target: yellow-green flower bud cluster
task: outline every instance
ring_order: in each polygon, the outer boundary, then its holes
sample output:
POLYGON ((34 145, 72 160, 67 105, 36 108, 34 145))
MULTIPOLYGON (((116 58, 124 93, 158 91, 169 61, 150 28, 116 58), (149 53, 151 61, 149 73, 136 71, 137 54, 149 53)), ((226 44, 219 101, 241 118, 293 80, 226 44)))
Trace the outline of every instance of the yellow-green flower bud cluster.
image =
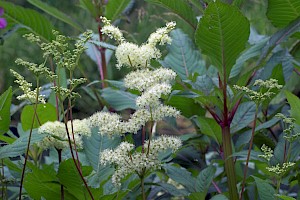
POLYGON ((281 167, 280 164, 275 165, 277 166, 266 167, 266 169, 270 172, 274 173, 278 176, 280 176, 285 175, 283 174, 289 170, 289 169, 295 165, 295 163, 291 162, 286 162, 288 163, 283 163, 281 167))
POLYGON ((284 135, 283 138, 290 142, 292 142, 296 140, 300 137, 300 133, 292 133, 294 132, 295 124, 295 119, 293 118, 287 117, 281 113, 279 113, 275 115, 277 117, 281 119, 282 119, 283 122, 285 126, 287 126, 288 127, 283 130, 284 135))
POLYGON ((273 150, 269 147, 264 144, 263 144, 261 148, 261 149, 264 154, 265 155, 259 155, 259 157, 261 157, 265 159, 269 162, 270 160, 273 156, 273 150))

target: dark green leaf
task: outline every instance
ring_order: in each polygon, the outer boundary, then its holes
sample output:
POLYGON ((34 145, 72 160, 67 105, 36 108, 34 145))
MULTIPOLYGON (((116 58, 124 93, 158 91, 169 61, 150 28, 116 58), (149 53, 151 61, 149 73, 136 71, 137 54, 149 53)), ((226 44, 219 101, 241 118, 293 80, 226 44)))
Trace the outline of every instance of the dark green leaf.
MULTIPOLYGON (((44 104, 38 104, 35 118, 33 126, 33 128, 37 128, 48 121, 54 121, 57 119, 56 112, 56 108, 51 104, 48 103, 44 104), (38 120, 37 118, 38 115, 38 120)), ((21 119, 22 127, 24 131, 31 129, 33 119, 34 115, 34 109, 35 105, 28 105, 24 107, 22 112, 21 115, 21 119)))
POLYGON ((189 25, 195 29, 196 29, 197 22, 195 13, 194 12, 186 0, 147 0, 148 1, 162 6, 170 10, 175 13, 189 24, 189 25))
POLYGON ((197 28, 195 36, 196 43, 201 50, 203 54, 208 55, 213 65, 216 66, 221 74, 225 73, 226 77, 229 77, 230 72, 235 63, 239 55, 244 49, 249 36, 250 30, 249 22, 242 14, 237 7, 223 3, 218 1, 216 2, 211 2, 205 11, 203 16, 200 21, 197 28))
POLYGON ((257 177, 253 176, 252 176, 255 180, 255 181, 257 188, 260 199, 265 200, 274 200, 276 199, 274 194, 276 194, 275 190, 269 183, 268 184, 266 180, 263 180, 257 177))
POLYGON ((168 50, 169 52, 162 62, 160 63, 165 67, 170 68, 174 70, 181 78, 182 79, 188 79, 189 76, 196 72, 200 74, 204 74, 206 70, 205 66, 205 62, 201 57, 200 53, 195 47, 192 40, 185 34, 179 29, 177 29, 171 32, 172 42, 170 46, 168 46, 168 50))
POLYGON ((110 105, 116 110, 119 111, 129 108, 134 109, 136 109, 136 106, 135 101, 137 97, 137 96, 128 92, 120 90, 116 90, 109 87, 106 88, 101 90, 101 95, 108 103, 110 105))
POLYGON ((52 31, 54 28, 50 21, 42 15, 34 10, 21 7, 7 2, 1 1, 0 3, 0 7, 4 8, 5 12, 4 17, 12 21, 16 24, 18 24, 22 25, 27 29, 33 33, 39 36, 43 39, 47 41, 49 41, 54 38, 53 37, 52 31))
POLYGON ((216 170, 214 167, 210 166, 208 166, 208 167, 202 170, 197 177, 196 180, 195 186, 197 191, 200 192, 204 192, 206 194, 209 188, 211 183, 213 180, 216 170))
POLYGON ((262 50, 260 58, 258 60, 256 65, 259 65, 266 57, 271 50, 277 45, 284 41, 290 36, 296 32, 299 31, 300 23, 300 17, 299 17, 293 21, 286 27, 280 30, 279 31, 272 35, 268 42, 262 50))
POLYGON ((274 26, 278 27, 284 27, 294 20, 300 16, 300 1, 298 0, 268 0, 267 18, 268 17, 274 26))
POLYGON ((162 188, 173 196, 187 196, 189 193, 184 189, 179 189, 174 186, 174 185, 166 183, 159 183, 159 184, 162 188))
POLYGON ((128 5, 130 2, 130 0, 115 0, 111 1, 108 1, 108 3, 105 8, 105 17, 108 19, 113 21, 117 19, 122 12, 128 5))
POLYGON ((45 12, 61 21, 65 22, 65 23, 70 25, 71 26, 75 28, 81 32, 83 32, 83 30, 81 26, 77 23, 75 22, 67 15, 54 7, 53 7, 48 4, 41 2, 43 1, 37 0, 27 0, 28 2, 37 7, 45 12))
POLYGON ((254 117, 256 109, 256 104, 253 102, 245 102, 240 105, 237 110, 231 124, 231 133, 234 133, 244 128, 250 124, 254 119, 254 117))
POLYGON ((98 14, 97 11, 96 7, 93 3, 92 1, 88 0, 79 0, 80 4, 80 6, 90 12, 93 17, 96 18, 98 14))
MULTIPOLYGON (((19 156, 23 154, 27 148, 28 139, 29 135, 29 131, 28 131, 23 134, 17 140, 11 144, 1 147, 0 152, 0 158, 13 157, 19 156)), ((42 139, 46 136, 42 134, 38 134, 36 129, 32 131, 31 144, 33 144, 42 140, 42 139)))
POLYGON ((288 91, 285 91, 285 94, 287 98, 288 102, 289 103, 291 107, 291 112, 290 110, 291 116, 292 117, 296 119, 296 121, 295 121, 299 126, 300 124, 300 99, 295 95, 288 91))
POLYGON ((209 200, 228 200, 228 199, 225 195, 219 194, 214 196, 209 200))
POLYGON ((10 111, 12 95, 12 89, 10 86, 0 97, 0 134, 4 134, 5 133, 9 130, 10 121, 10 111))

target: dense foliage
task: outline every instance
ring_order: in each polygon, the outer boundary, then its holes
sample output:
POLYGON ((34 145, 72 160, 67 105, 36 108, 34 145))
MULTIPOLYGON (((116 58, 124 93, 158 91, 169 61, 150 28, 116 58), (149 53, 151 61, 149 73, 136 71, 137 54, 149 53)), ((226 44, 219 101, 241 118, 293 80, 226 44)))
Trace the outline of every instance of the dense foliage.
POLYGON ((300 176, 299 172, 300 100, 297 96, 300 72, 299 42, 300 36, 300 0, 270 0, 266 1, 244 0, 98 0, 56 1, 28 0, 21 3, 0 0, 1 57, 0 62, 0 159, 1 199, 189 199, 193 200, 210 199, 216 200, 231 199, 280 199, 287 200, 300 198, 300 176), (10 53, 24 48, 29 52, 20 54, 21 58, 10 53), (74 9, 74 13, 65 11, 66 6, 74 9))

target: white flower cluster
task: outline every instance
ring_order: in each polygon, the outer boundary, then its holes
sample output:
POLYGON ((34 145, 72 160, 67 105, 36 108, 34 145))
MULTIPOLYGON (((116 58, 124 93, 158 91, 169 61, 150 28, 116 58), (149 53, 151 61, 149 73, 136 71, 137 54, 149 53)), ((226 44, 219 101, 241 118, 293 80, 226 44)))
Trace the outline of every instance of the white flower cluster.
POLYGON ((106 17, 101 17, 102 22, 103 21, 104 25, 102 29, 102 33, 106 34, 111 38, 113 38, 120 43, 116 50, 116 57, 118 62, 117 67, 119 70, 123 66, 131 67, 136 69, 147 68, 150 64, 151 59, 157 59, 161 57, 160 51, 155 47, 158 43, 161 45, 168 43, 171 44, 171 39, 168 34, 175 28, 176 22, 170 22, 166 24, 166 27, 160 28, 154 33, 151 34, 148 39, 148 42, 140 46, 129 42, 126 42, 121 32, 118 28, 111 25, 110 21, 105 18, 106 17))
POLYGON ((276 166, 266 167, 266 169, 270 172, 277 174, 275 175, 281 176, 296 164, 297 163, 290 162, 286 162, 282 164, 282 166, 279 165, 281 164, 274 165, 276 166))
MULTIPOLYGON (((42 148, 47 149, 51 147, 55 147, 57 149, 63 149, 69 147, 67 133, 66 131, 65 124, 61 122, 57 121, 52 122, 48 121, 40 127, 38 129, 38 133, 43 134, 47 134, 47 136, 40 142, 37 144, 42 148)), ((84 135, 89 136, 91 135, 91 131, 86 120, 87 119, 81 120, 77 119, 73 120, 73 130, 72 129, 71 121, 67 122, 68 131, 70 135, 71 140, 74 144, 73 138, 71 133, 73 131, 75 140, 77 148, 81 149, 82 147, 83 149, 82 142, 82 136, 84 135)))
MULTIPOLYGON (((100 155, 100 163, 103 165, 109 164, 113 164, 117 166, 115 173, 112 177, 112 181, 115 186, 121 186, 121 180, 126 176, 132 173, 136 173, 139 175, 143 175, 146 171, 150 171, 161 168, 161 163, 158 158, 158 154, 168 149, 172 149, 173 152, 177 150, 182 145, 180 139, 170 136, 162 136, 154 140, 151 140, 151 145, 148 153, 138 152, 133 152, 134 149, 134 145, 127 142, 122 142, 115 150, 107 149, 103 151, 100 155)), ((145 146, 147 146, 144 151, 148 151, 148 141, 145 141, 145 146)))

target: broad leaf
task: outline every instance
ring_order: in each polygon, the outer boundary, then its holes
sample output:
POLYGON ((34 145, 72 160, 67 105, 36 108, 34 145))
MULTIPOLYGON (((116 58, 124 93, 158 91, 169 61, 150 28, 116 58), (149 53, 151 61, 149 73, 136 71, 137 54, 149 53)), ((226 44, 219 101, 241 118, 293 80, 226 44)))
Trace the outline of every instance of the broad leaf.
POLYGON ((170 68, 174 70, 181 78, 182 79, 188 79, 190 75, 191 75, 196 72, 203 75, 206 70, 205 66, 205 62, 201 57, 200 53, 195 47, 192 40, 185 34, 179 29, 177 29, 171 32, 172 42, 170 46, 168 46, 168 50, 169 52, 162 62, 160 63, 165 67, 170 68))
POLYGON ((162 188, 173 196, 187 196, 189 193, 184 189, 180 189, 176 188, 174 185, 167 183, 159 183, 159 186, 163 187, 162 188))
POLYGON ((196 43, 201 50, 203 54, 205 54, 210 58, 213 65, 217 67, 220 73, 229 77, 230 72, 236 61, 239 55, 244 49, 249 36, 250 30, 249 22, 242 14, 237 7, 223 3, 218 1, 216 2, 211 2, 205 11, 203 16, 200 21, 197 28, 195 36, 196 43))
POLYGON ((96 6, 94 6, 93 2, 89 0, 79 0, 80 4, 80 8, 81 7, 85 9, 95 18, 96 18, 98 14, 97 11, 96 6))
POLYGON ((43 2, 40 0, 27 0, 28 2, 37 7, 45 12, 61 21, 65 22, 65 23, 70 25, 71 26, 75 28, 81 32, 83 32, 83 30, 81 26, 70 18, 69 16, 52 6, 43 2))
POLYGON ((274 194, 276 194, 275 190, 269 183, 268 184, 266 180, 263 180, 257 177, 253 176, 252 176, 255 180, 255 181, 257 188, 260 199, 265 200, 274 200, 276 199, 274 194))
POLYGON ((278 27, 284 27, 294 20, 300 16, 300 1, 298 0, 268 0, 267 18, 268 17, 274 26, 278 27))
POLYGON ((176 14, 188 23, 192 28, 196 29, 197 23, 196 16, 193 10, 190 6, 188 2, 185 0, 146 0, 148 1, 162 6, 170 10, 176 14))
POLYGON ((110 138, 107 136, 98 133, 98 129, 94 128, 93 130, 92 128, 92 133, 91 137, 86 137, 83 139, 84 145, 84 151, 88 160, 95 171, 98 171, 99 165, 99 153, 106 149, 112 149, 119 145, 120 141, 121 142, 120 138, 116 137, 114 138, 110 138))
POLYGON ((253 102, 245 102, 240 105, 237 110, 231 124, 231 133, 234 133, 248 126, 254 119, 254 117, 256 109, 256 104, 253 102))
POLYGON ((22 25, 27 29, 33 33, 39 36, 43 39, 47 41, 49 41, 54 38, 53 37, 52 31, 54 28, 50 21, 42 15, 34 10, 15 5, 11 3, 1 1, 0 3, 0 7, 4 8, 5 12, 4 17, 12 21, 16 24, 18 24, 22 25))
POLYGON ((209 200, 228 200, 228 199, 225 195, 219 194, 214 196, 209 200))
POLYGON ((201 132, 202 133, 211 137, 215 139, 214 140, 220 144, 222 143, 222 135, 220 126, 217 123, 214 119, 202 117, 199 116, 198 118, 194 120, 197 126, 200 128, 201 132))
MULTIPOLYGON (((60 183, 64 185, 69 193, 70 193, 75 196, 79 199, 86 199, 89 195, 87 190, 84 185, 82 180, 75 166, 74 162, 71 158, 60 163, 57 176, 59 179, 60 183)), ((86 176, 90 174, 92 170, 91 167, 81 166, 81 168, 83 176, 86 176)))
POLYGON ((12 95, 12 89, 11 87, 5 91, 0 97, 0 134, 6 133, 9 129, 10 121, 10 111, 12 95))
MULTIPOLYGON (((29 135, 29 131, 28 131, 23 134, 16 140, 11 144, 1 147, 0 152, 0 159, 8 157, 14 157, 19 156, 23 154, 27 148, 28 139, 29 135)), ((33 144, 42 140, 45 136, 46 135, 40 134, 38 134, 36 130, 33 130, 31 140, 31 144, 33 144)))
POLYGON ((265 46, 262 50, 261 55, 256 64, 257 66, 260 65, 263 60, 264 59, 265 59, 269 52, 277 45, 284 41, 290 36, 296 32, 298 32, 300 27, 300 17, 299 17, 293 21, 286 27, 273 34, 265 46))
POLYGON ((285 94, 287 98, 289 105, 290 103, 291 109, 290 111, 291 117, 295 118, 296 121, 295 121, 299 126, 300 124, 300 99, 295 95, 288 91, 285 91, 285 94))
POLYGON ((277 195, 275 196, 283 200, 297 200, 295 198, 283 195, 278 195, 280 194, 277 195))
POLYGON ((105 17, 108 19, 113 21, 117 19, 124 9, 127 7, 131 0, 114 0, 112 1, 108 1, 108 2, 105 8, 105 17))
POLYGON ((48 121, 54 121, 57 119, 56 112, 56 108, 51 104, 48 103, 44 104, 38 104, 36 112, 36 114, 34 117, 34 109, 35 105, 28 105, 24 107, 22 112, 21 115, 21 121, 23 130, 26 131, 30 129, 31 129, 32 125, 33 117, 35 118, 34 121, 33 128, 37 128, 48 121))
POLYGON ((195 186, 197 191, 200 192, 204 192, 206 194, 214 177, 216 170, 214 167, 210 166, 208 166, 208 167, 202 170, 197 177, 196 180, 195 186))
POLYGON ((137 97, 137 96, 128 92, 120 90, 116 90, 109 87, 106 88, 101 90, 101 95, 108 103, 111 106, 116 110, 119 111, 129 108, 134 109, 136 109, 136 106, 135 101, 137 97))
MULTIPOLYGON (((24 187, 31 198, 36 199, 61 199, 60 185, 56 176, 56 173, 53 167, 53 165, 44 165, 42 169, 40 169, 34 166, 31 166, 32 170, 32 172, 31 173, 27 173, 24 180, 24 187)), ((68 191, 65 191, 65 195, 64 196, 66 200, 74 200, 79 199, 74 196, 68 193, 68 191)))

